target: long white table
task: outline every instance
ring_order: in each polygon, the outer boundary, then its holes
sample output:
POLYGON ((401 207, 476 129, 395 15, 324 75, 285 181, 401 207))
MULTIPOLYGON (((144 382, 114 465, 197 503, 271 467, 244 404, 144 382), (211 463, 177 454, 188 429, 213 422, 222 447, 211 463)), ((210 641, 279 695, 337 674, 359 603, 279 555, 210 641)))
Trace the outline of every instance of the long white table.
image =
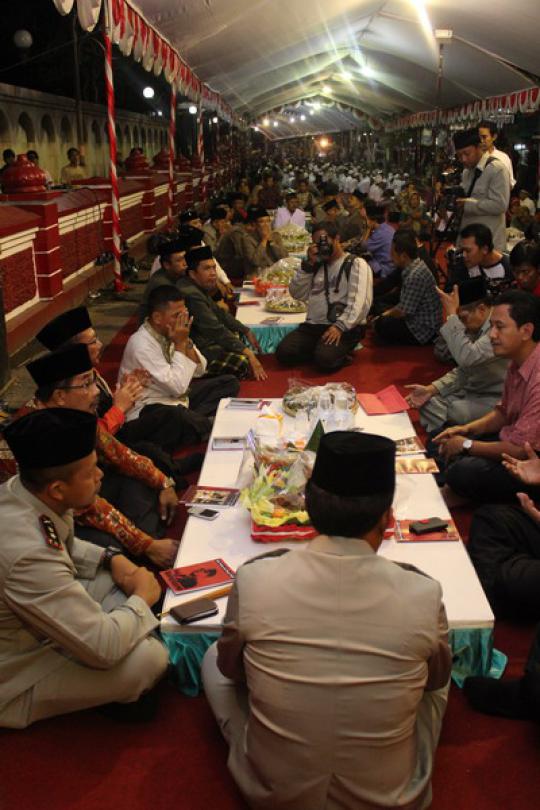
MULTIPOLYGON (((452 678, 461 686, 466 675, 489 675, 500 678, 506 663, 506 657, 492 647, 494 617, 462 542, 441 542, 397 543, 392 537, 383 541, 378 553, 389 559, 414 565, 440 582, 449 623, 453 662, 452 678)), ((183 566, 221 557, 235 569, 248 559, 276 548, 296 548, 299 542, 262 544, 254 542, 250 535, 251 520, 248 511, 242 505, 224 509, 217 519, 210 522, 191 517, 187 521, 175 565, 183 566)), ((173 606, 194 597, 194 593, 176 596, 169 590, 165 596, 161 625, 162 636, 177 674, 178 686, 185 695, 197 695, 201 687, 200 666, 206 649, 219 635, 226 608, 226 598, 217 599, 219 610, 217 616, 186 626, 180 625, 166 613, 173 606)), ((396 493, 393 506, 397 518, 449 517, 448 511, 432 475, 428 474, 397 475, 396 493)), ((243 455, 242 451, 215 451, 208 449, 198 484, 209 486, 235 487, 243 455)), ((407 413, 388 416, 367 416, 360 407, 355 417, 356 425, 367 431, 397 440, 412 435, 414 431, 407 413)), ((227 410, 227 400, 222 400, 216 418, 212 436, 236 436, 245 434, 256 422, 257 412, 227 410)), ((285 416, 282 424, 285 432, 292 430, 293 420, 285 416)), ((210 590, 198 592, 195 596, 212 596, 210 590)), ((275 407, 280 408, 280 400, 273 400, 275 407)))
POLYGON ((253 287, 249 286, 242 288, 236 316, 239 321, 249 327, 258 339, 263 353, 274 353, 277 346, 286 335, 304 322, 306 317, 305 313, 296 314, 272 313, 265 310, 265 298, 256 295, 253 287), (280 318, 277 322, 270 324, 264 324, 263 321, 271 317, 280 318))
MULTIPOLYGON (((462 542, 438 542, 398 543, 391 537, 383 542, 379 553, 390 559, 415 565, 441 583, 450 628, 493 628, 493 614, 462 542)), ((295 548, 298 542, 264 544, 254 542, 250 536, 250 515, 244 507, 238 505, 225 510, 212 522, 190 517, 187 522, 176 561, 176 566, 184 566, 220 556, 235 569, 246 560, 275 547, 295 548)), ((394 510, 397 518, 450 517, 432 474, 409 474, 397 476, 394 510)), ((210 486, 235 487, 243 454, 239 451, 215 451, 208 449, 198 484, 210 486)), ((397 440, 412 435, 414 431, 407 413, 388 416, 367 416, 360 407, 355 418, 356 424, 367 431, 397 440)), ((244 435, 256 422, 257 412, 227 410, 225 406, 228 400, 222 400, 215 420, 213 435, 222 436, 244 435)), ((226 599, 219 599, 219 615, 184 627, 167 615, 163 617, 161 627, 165 632, 198 633, 220 630, 226 606, 226 599)), ((164 611, 191 598, 193 594, 176 596, 169 590, 164 601, 164 611)), ((290 430, 291 420, 285 415, 283 426, 284 431, 290 430)), ((279 407, 280 400, 274 400, 275 407, 279 407)))

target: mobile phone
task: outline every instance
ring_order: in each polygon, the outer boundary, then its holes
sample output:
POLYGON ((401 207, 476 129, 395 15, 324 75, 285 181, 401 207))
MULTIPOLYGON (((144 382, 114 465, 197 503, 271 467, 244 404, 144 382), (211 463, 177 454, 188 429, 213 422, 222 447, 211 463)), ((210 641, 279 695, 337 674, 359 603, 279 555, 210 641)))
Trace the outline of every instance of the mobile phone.
POLYGON ((204 507, 192 506, 188 510, 188 514, 195 517, 200 518, 207 520, 214 520, 219 514, 220 511, 204 507))
POLYGON ((244 436, 236 437, 230 436, 232 437, 214 437, 212 444, 212 450, 244 450, 244 436))
POLYGON ((421 535, 439 531, 444 531, 448 526, 448 521, 438 518, 428 518, 430 519, 421 520, 412 522, 409 527, 410 531, 417 535, 421 535))
POLYGON ((205 598, 201 598, 182 605, 178 605, 170 609, 170 615, 181 624, 187 624, 213 616, 218 613, 218 607, 215 602, 205 598))

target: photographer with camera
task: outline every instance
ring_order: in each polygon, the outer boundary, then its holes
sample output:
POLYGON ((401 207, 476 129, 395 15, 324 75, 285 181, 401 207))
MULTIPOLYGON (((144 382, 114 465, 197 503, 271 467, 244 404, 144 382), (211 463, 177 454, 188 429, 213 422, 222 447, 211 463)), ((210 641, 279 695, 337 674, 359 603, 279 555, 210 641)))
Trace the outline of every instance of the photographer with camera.
POLYGON ((314 227, 313 242, 308 249, 307 256, 288 287, 292 297, 307 303, 306 321, 282 340, 276 351, 277 360, 285 366, 299 365, 312 360, 319 371, 331 373, 340 369, 364 333, 364 325, 372 302, 373 290, 372 272, 368 264, 362 259, 346 253, 342 247, 337 226, 332 223, 323 223, 314 227))
POLYGON ((461 228, 474 223, 479 223, 488 227, 492 234, 495 249, 503 252, 506 248, 505 214, 508 208, 510 195, 510 184, 507 169, 499 159, 483 151, 478 127, 454 133, 453 139, 457 157, 464 167, 462 178, 462 185, 465 196, 456 198, 457 216, 461 215, 461 228))

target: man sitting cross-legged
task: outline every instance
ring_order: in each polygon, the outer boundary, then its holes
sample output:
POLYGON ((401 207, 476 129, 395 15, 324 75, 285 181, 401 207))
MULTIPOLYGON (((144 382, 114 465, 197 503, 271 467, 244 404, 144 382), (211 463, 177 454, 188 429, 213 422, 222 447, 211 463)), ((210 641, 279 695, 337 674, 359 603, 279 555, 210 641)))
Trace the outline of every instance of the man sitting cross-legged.
MULTIPOLYGON (((4 435, 17 461, 19 473, 0 487, 0 516, 3 526, 10 529, 4 533, 0 558, 0 727, 23 728, 43 718, 110 703, 133 704, 163 676, 169 660, 165 647, 152 634, 159 624, 150 608, 159 601, 161 588, 151 573, 127 560, 121 553, 103 549, 74 537, 72 510, 86 509, 93 503, 102 475, 95 458, 96 417, 78 410, 50 408, 23 416, 7 428, 4 435)), ((138 705, 140 719, 151 707, 149 698, 143 699, 147 706, 138 705)))
MULTIPOLYGON (((468 550, 488 599, 497 618, 517 618, 528 622, 540 619, 540 512, 528 495, 521 491, 517 496, 522 507, 493 504, 479 508, 474 514, 468 545, 468 550)), ((499 681, 490 678, 472 677, 465 680, 464 692, 472 706, 479 711, 498 716, 540 722, 540 625, 532 644, 523 675, 520 679, 499 681)), ((504 456, 506 469, 523 484, 536 487, 536 498, 540 497, 540 460, 530 446, 526 444, 527 459, 521 460, 504 456)))
POLYGON ((440 333, 457 365, 445 375, 427 386, 415 384, 405 386, 410 390, 407 400, 411 406, 419 409, 421 423, 429 433, 439 432, 446 426, 465 423, 482 416, 492 409, 500 399, 507 367, 507 360, 494 354, 489 335, 492 308, 487 298, 487 286, 483 277, 463 282, 449 294, 439 291, 447 317, 440 333))
POLYGON ((483 502, 512 501, 520 486, 501 463, 503 453, 519 459, 525 458, 524 443, 529 442, 534 449, 540 449, 540 317, 540 302, 530 294, 520 291, 507 291, 495 300, 491 317, 490 337, 495 357, 512 360, 506 374, 502 398, 498 405, 482 417, 464 424, 447 428, 434 439, 445 462, 450 462, 446 474, 446 483, 452 491, 462 498, 483 502))
POLYGON ((306 487, 306 509, 319 534, 307 547, 276 551, 251 560, 238 569, 219 642, 208 649, 201 668, 205 692, 229 747, 229 768, 251 807, 261 810, 346 810, 394 808, 417 810, 430 806, 433 759, 446 706, 451 663, 441 585, 411 566, 401 566, 376 554, 391 518, 395 479, 395 445, 388 439, 373 435, 339 431, 322 436, 311 478, 306 487))
POLYGON ((116 435, 121 442, 153 460, 167 475, 180 476, 196 467, 197 457, 173 461, 169 453, 180 447, 198 443, 207 437, 211 428, 210 422, 202 415, 185 409, 181 412, 177 412, 166 405, 158 405, 144 411, 140 403, 149 380, 148 371, 140 367, 132 366, 127 374, 120 376, 114 393, 97 370, 103 346, 93 326, 86 307, 77 307, 58 316, 38 333, 37 339, 52 352, 64 346, 81 344, 87 347, 95 373, 95 381, 99 390, 98 415, 101 423, 107 432, 116 435), (133 413, 136 409, 138 417, 126 420, 126 413, 133 413))
POLYGON ((183 296, 174 286, 161 286, 153 290, 148 299, 148 317, 140 328, 129 339, 123 354, 119 372, 119 380, 138 368, 143 368, 149 374, 149 380, 140 398, 127 413, 127 420, 137 417, 140 411, 157 403, 167 404, 190 409, 209 417, 215 414, 221 398, 237 396, 240 383, 233 374, 202 378, 207 369, 207 361, 190 338, 191 320, 183 296))
POLYGON ((381 315, 374 319, 373 323, 376 337, 383 343, 410 345, 423 345, 432 341, 440 329, 442 318, 442 310, 434 276, 423 260, 419 258, 419 250, 414 232, 410 230, 398 230, 393 237, 391 254, 394 265, 402 270, 399 302, 381 315))
MULTIPOLYGON (((134 452, 115 439, 98 422, 97 435, 97 452, 105 473, 101 489, 101 497, 87 510, 78 515, 81 536, 98 544, 124 546, 135 556, 144 554, 162 568, 173 563, 179 542, 171 539, 155 539, 163 534, 164 526, 171 523, 177 506, 177 498, 173 480, 165 476, 149 459, 134 452)), ((27 369, 37 385, 35 404, 37 408, 70 408, 94 414, 97 406, 98 394, 87 346, 76 345, 45 356, 28 364, 27 369)))
POLYGON ((191 337, 208 362, 207 371, 208 375, 224 375, 233 374, 239 379, 243 379, 251 374, 257 380, 265 380, 268 376, 254 351, 260 351, 259 343, 249 328, 218 306, 211 298, 211 293, 216 287, 216 264, 209 246, 191 248, 186 255, 188 275, 178 280, 176 286, 184 297, 190 314, 193 318, 191 326, 191 337), (250 343, 249 347, 240 339, 240 334, 250 343))

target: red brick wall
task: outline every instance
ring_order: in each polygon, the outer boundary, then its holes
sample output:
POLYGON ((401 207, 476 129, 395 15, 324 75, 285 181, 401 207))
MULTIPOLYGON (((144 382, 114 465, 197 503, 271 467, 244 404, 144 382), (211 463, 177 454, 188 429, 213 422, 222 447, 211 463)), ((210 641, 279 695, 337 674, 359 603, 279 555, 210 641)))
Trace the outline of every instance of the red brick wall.
POLYGON ((94 222, 64 234, 60 236, 60 253, 63 278, 66 278, 86 265, 94 261, 104 250, 103 240, 101 230, 101 223, 94 222))
POLYGON ((156 219, 160 218, 167 215, 168 207, 168 194, 166 193, 156 197, 155 206, 156 219))
POLYGON ((5 313, 8 313, 28 301, 34 298, 36 291, 36 284, 32 250, 29 248, 25 250, 0 260, 0 276, 3 292, 5 313))
POLYGON ((121 229, 123 238, 126 239, 142 231, 144 226, 143 227, 142 213, 140 204, 122 210, 120 213, 121 229))

